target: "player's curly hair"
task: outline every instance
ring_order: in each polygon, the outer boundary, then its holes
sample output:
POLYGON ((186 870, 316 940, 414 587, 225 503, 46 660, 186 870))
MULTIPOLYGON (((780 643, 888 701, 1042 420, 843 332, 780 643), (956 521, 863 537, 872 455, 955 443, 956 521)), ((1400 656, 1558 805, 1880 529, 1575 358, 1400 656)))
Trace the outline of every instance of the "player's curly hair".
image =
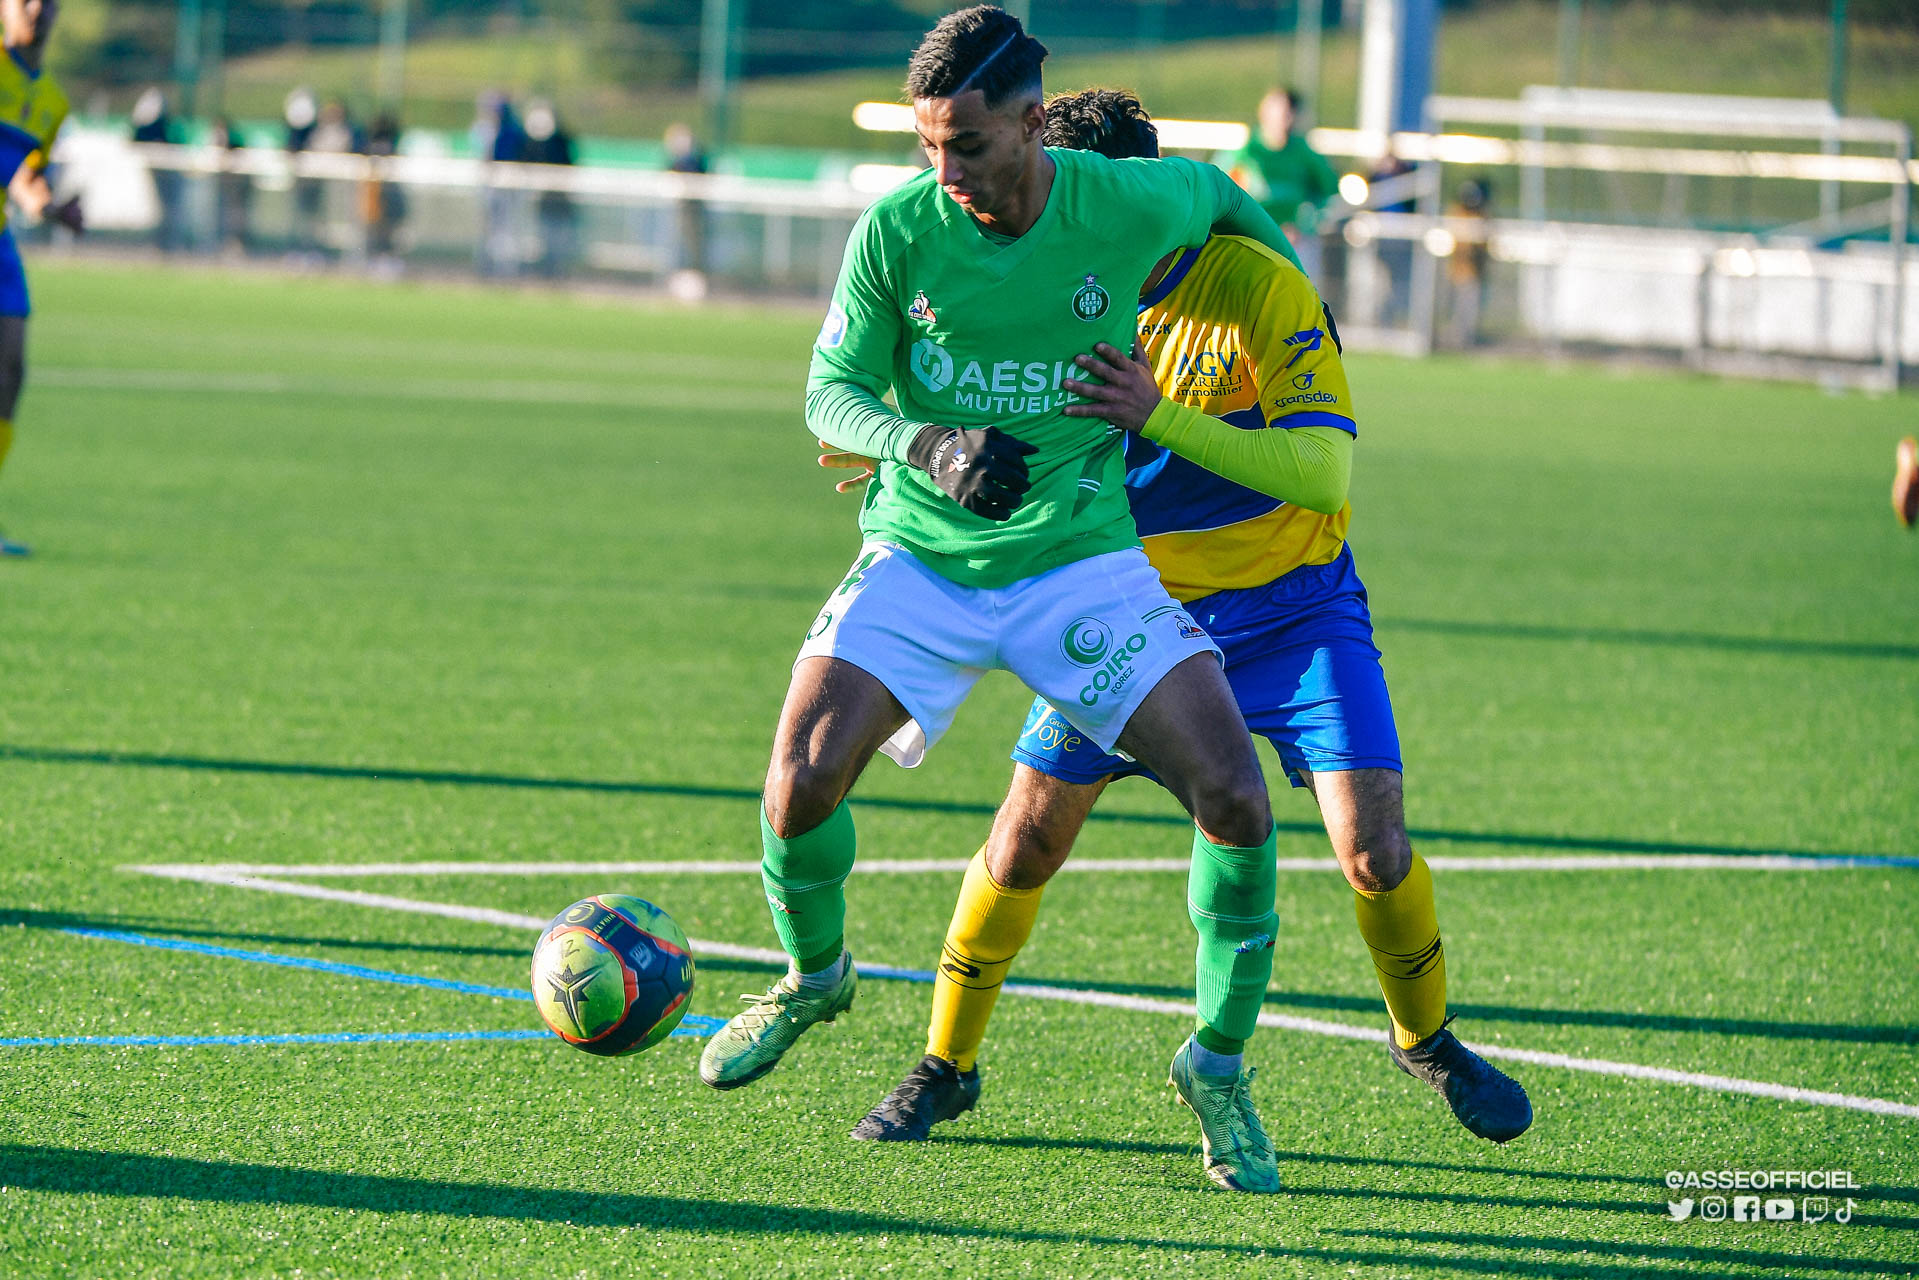
POLYGON ((1041 65, 1047 54, 1046 46, 1026 34, 1018 19, 995 5, 979 5, 947 14, 923 39, 910 58, 906 89, 912 99, 951 97, 977 89, 982 91, 988 108, 997 107, 1016 94, 1038 96, 1041 90, 1041 65))
POLYGON ((1046 100, 1043 145, 1048 147, 1092 151, 1112 159, 1157 158, 1160 154, 1157 130, 1139 99, 1128 90, 1096 88, 1073 93, 1060 93, 1046 100))

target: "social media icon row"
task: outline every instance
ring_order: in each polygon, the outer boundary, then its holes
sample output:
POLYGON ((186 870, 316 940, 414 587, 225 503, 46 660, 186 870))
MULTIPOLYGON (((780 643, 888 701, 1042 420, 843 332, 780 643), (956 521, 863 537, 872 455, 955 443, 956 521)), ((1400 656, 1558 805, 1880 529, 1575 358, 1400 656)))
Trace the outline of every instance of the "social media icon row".
POLYGON ((1835 1208, 1828 1197, 1807 1197, 1796 1202, 1790 1198, 1763 1198, 1756 1196, 1734 1196, 1730 1203, 1730 1215, 1727 1198, 1715 1195, 1701 1198, 1697 1203, 1691 1198, 1668 1202, 1668 1210, 1672 1221, 1686 1221, 1696 1213, 1705 1220, 1718 1221, 1729 1217, 1736 1222, 1789 1221, 1797 1218, 1806 1222, 1818 1222, 1828 1219, 1843 1224, 1851 1220, 1856 1202, 1847 1197, 1843 1205, 1835 1208))

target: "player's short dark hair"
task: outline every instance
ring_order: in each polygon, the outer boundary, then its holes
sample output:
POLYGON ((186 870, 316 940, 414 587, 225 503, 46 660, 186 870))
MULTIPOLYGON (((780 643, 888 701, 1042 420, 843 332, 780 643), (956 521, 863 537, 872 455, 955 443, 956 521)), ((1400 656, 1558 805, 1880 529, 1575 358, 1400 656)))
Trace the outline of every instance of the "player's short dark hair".
POLYGON ((922 40, 910 58, 906 89, 912 99, 952 97, 976 89, 982 91, 987 107, 997 107, 1016 94, 1039 94, 1041 87, 1041 65, 1048 52, 1045 46, 1025 33, 1018 19, 995 5, 980 5, 947 14, 922 40))
POLYGON ((1046 101, 1043 146, 1091 151, 1113 159, 1156 158, 1161 154, 1157 130, 1137 96, 1123 89, 1096 88, 1055 95, 1046 101))

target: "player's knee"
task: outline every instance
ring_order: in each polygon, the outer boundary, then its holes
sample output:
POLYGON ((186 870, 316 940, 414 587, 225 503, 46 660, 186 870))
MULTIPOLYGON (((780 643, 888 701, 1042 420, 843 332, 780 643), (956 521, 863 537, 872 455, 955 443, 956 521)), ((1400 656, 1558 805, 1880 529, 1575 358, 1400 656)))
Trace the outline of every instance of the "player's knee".
POLYGON ((1050 831, 1042 826, 1031 826, 1004 835, 996 831, 986 850, 987 870, 995 884, 1005 889, 1020 891, 1040 888, 1049 881, 1070 852, 1072 841, 1070 835, 1050 831))
POLYGON ((846 789, 839 770, 806 759, 776 758, 769 771, 762 799, 767 821, 780 839, 789 839, 811 830, 826 820, 842 800, 846 789))
POLYGON ((1195 786, 1192 799, 1195 821, 1210 840, 1217 844, 1246 847, 1263 844, 1273 825, 1269 801, 1263 778, 1255 768, 1248 776, 1229 776, 1204 779, 1195 786))
POLYGON ((1411 849, 1403 829, 1378 830, 1369 836, 1363 830, 1352 848, 1338 850, 1342 869, 1352 887, 1366 893, 1391 892, 1407 877, 1411 868, 1411 849))

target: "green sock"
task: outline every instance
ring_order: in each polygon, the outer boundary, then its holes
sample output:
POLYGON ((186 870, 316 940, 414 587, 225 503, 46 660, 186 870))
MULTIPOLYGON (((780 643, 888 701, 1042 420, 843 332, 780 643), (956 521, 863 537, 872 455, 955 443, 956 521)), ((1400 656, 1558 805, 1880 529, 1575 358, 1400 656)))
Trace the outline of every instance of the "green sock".
POLYGON ((822 823, 808 831, 784 840, 774 832, 762 809, 761 828, 763 845, 762 878, 775 929, 782 945, 800 973, 817 972, 836 963, 842 950, 845 909, 843 883, 853 866, 856 846, 854 824, 849 810, 843 801, 822 823))
POLYGON ((1257 847, 1217 846, 1196 829, 1188 892, 1189 915, 1199 936, 1196 958, 1198 1042, 1211 1051, 1228 1055, 1240 1052, 1254 1030, 1271 973, 1277 918, 1274 908, 1276 889, 1276 830, 1257 847))

